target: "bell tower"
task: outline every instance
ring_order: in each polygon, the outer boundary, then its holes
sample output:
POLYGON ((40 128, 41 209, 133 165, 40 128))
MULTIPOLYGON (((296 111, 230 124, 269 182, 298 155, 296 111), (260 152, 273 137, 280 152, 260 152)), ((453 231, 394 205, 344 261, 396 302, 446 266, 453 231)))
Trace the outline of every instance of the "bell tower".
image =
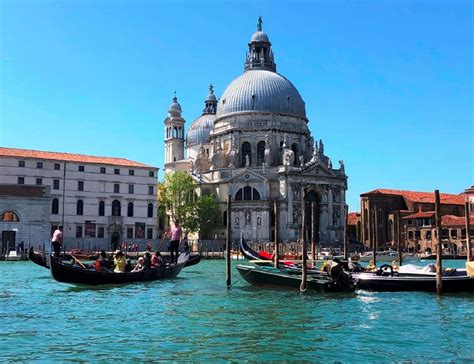
POLYGON ((164 121, 165 127, 165 169, 169 168, 169 165, 177 161, 184 159, 184 128, 185 120, 181 117, 182 111, 180 104, 179 104, 175 93, 173 100, 168 109, 168 115, 164 121))

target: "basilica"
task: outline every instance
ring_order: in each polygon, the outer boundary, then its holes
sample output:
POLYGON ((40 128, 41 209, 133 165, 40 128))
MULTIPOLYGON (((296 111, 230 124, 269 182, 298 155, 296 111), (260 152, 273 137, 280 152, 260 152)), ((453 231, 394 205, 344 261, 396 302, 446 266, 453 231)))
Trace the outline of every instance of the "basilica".
POLYGON ((272 241, 275 236, 274 200, 278 202, 279 236, 282 241, 293 241, 301 237, 303 189, 307 191, 306 220, 306 238, 314 236, 322 246, 337 246, 343 242, 346 211, 345 194, 347 187, 347 177, 342 159, 335 165, 325 153, 323 140, 313 138, 309 129, 305 103, 295 86, 286 78, 278 73, 269 37, 262 29, 262 23, 260 18, 256 32, 251 36, 245 60, 243 73, 231 82, 218 100, 211 84, 202 114, 192 122, 185 133, 185 121, 182 117, 182 109, 175 94, 165 121, 165 173, 179 170, 188 172, 200 186, 200 191, 205 194, 215 194, 218 198, 223 219, 218 233, 221 238, 226 229, 227 213, 226 201, 229 195, 232 201, 231 222, 232 237, 237 240, 241 235, 249 241, 258 242, 272 241), (313 235, 311 227, 316 227, 313 235))

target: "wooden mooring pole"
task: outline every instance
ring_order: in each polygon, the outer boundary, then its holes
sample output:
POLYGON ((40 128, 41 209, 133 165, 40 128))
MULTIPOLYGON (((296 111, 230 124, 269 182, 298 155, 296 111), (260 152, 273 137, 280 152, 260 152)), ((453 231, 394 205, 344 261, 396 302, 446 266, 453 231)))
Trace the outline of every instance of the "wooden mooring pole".
POLYGON ((305 188, 303 188, 302 204, 301 208, 302 220, 301 231, 302 253, 302 280, 300 288, 303 292, 307 287, 307 277, 306 266, 307 262, 306 239, 305 232, 306 228, 306 202, 307 192, 305 188))
POLYGON ((345 217, 343 237, 344 241, 344 260, 348 260, 349 256, 348 237, 348 206, 346 205, 344 209, 345 217))
POLYGON ((372 245, 373 251, 373 265, 376 266, 377 264, 377 260, 376 256, 377 250, 377 235, 376 231, 377 227, 377 210, 375 205, 373 209, 372 220, 372 224, 373 230, 372 228, 373 247, 372 245))
POLYGON ((440 199, 439 190, 435 190, 435 220, 437 237, 438 243, 436 249, 436 286, 437 294, 440 295, 442 294, 442 270, 443 272, 442 263, 442 255, 443 251, 441 235, 441 224, 440 203, 440 199))
POLYGON ((227 204, 227 230, 226 253, 226 286, 229 287, 231 286, 231 247, 232 237, 231 220, 232 222, 231 215, 231 195, 228 195, 227 204))
POLYGON ((397 211, 396 214, 397 219, 396 220, 396 235, 397 243, 398 261, 398 265, 401 266, 402 266, 402 259, 403 259, 402 255, 400 239, 400 220, 401 222, 400 215, 400 211, 397 211))
POLYGON ((278 201, 274 200, 273 206, 274 210, 274 214, 275 222, 274 220, 275 236, 275 243, 274 260, 274 264, 275 268, 278 268, 279 264, 279 257, 280 253, 279 244, 280 237, 279 236, 279 216, 278 201))
POLYGON ((465 218, 466 238, 466 243, 467 255, 466 257, 468 262, 472 260, 474 258, 472 252, 471 242, 470 235, 470 219, 469 202, 465 202, 465 214, 466 220, 465 218))
POLYGON ((316 242, 317 236, 316 215, 316 206, 317 206, 315 202, 312 202, 311 207, 312 214, 311 215, 311 222, 312 230, 311 228, 312 233, 311 242, 311 256, 312 264, 313 268, 316 264, 316 242))

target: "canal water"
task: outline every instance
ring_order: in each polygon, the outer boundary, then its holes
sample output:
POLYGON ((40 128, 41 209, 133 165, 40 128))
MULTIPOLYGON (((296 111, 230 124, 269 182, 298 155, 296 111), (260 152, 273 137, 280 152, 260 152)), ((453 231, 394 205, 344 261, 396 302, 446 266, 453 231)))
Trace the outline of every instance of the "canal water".
MULTIPOLYGON (((440 297, 430 293, 407 292, 389 293, 358 291, 354 294, 301 294, 297 291, 263 289, 249 286, 233 268, 233 285, 231 289, 225 288, 225 265, 223 260, 209 260, 183 270, 179 278, 173 281, 155 282, 100 288, 81 288, 58 283, 51 279, 47 270, 28 262, 0 262, 0 361, 32 361, 45 362, 62 361, 109 362, 113 360, 126 361, 303 361, 312 362, 333 361, 350 362, 403 361, 424 362, 431 361, 474 362, 474 344, 472 338, 474 318, 474 294, 446 294, 440 297)), ((453 261, 444 266, 462 266, 463 262, 453 261)))

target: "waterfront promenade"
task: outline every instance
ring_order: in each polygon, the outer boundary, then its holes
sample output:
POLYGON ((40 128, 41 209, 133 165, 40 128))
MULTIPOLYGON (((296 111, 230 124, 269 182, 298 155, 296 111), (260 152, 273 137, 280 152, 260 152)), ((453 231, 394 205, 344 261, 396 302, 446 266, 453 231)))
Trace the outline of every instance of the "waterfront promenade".
MULTIPOLYGON (((272 290, 253 287, 244 282, 233 268, 233 285, 231 289, 225 288, 225 263, 221 260, 204 260, 199 264, 183 271, 177 280, 92 288, 80 288, 58 283, 52 280, 48 271, 29 262, 0 262, 0 361, 36 361, 45 362, 78 360, 96 362, 131 361, 304 361, 379 362, 410 361, 424 363, 428 361, 473 362, 474 350, 470 337, 470 327, 474 319, 474 294, 448 294, 438 297, 434 294, 415 292, 378 292, 358 291, 354 294, 301 294, 297 291, 272 290)), ((444 266, 461 266, 465 262, 445 261, 444 266)))

